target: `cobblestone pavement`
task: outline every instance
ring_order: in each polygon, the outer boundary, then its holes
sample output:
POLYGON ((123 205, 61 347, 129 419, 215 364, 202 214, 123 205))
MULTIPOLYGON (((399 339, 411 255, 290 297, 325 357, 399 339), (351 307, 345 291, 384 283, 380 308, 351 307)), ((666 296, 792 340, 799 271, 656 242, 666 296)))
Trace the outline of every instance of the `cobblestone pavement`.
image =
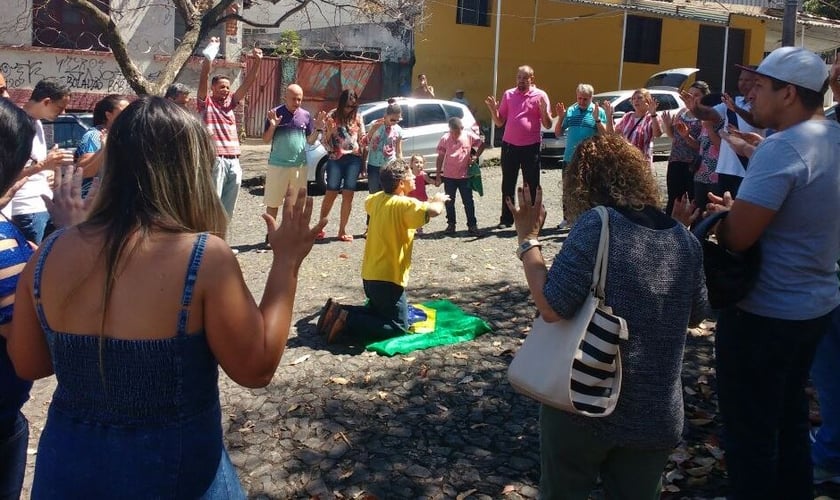
MULTIPOLYGON (((359 274, 363 247, 363 191, 356 194, 349 230, 358 237, 352 244, 336 241, 338 206, 333 208, 325 242, 317 244, 301 268, 292 331, 285 355, 269 387, 253 390, 239 387, 222 374, 220 385, 225 440, 244 487, 251 498, 512 498, 536 498, 539 475, 537 404, 514 393, 506 381, 506 369, 534 316, 520 263, 515 257, 515 231, 490 229, 498 222, 500 169, 492 166, 484 170, 485 196, 476 200, 478 219, 485 232, 478 238, 467 236, 462 208, 457 236, 443 237, 444 216, 432 220, 415 245, 409 293, 412 302, 444 297, 492 323, 493 331, 467 343, 430 349, 390 358, 366 352, 356 346, 329 346, 313 332, 317 314, 329 295, 347 303, 361 303, 363 296, 359 274)), ((271 255, 261 250, 264 232, 261 179, 268 148, 249 145, 243 157, 245 179, 232 226, 232 245, 240 251, 238 257, 249 286, 257 300, 262 294, 271 255)), ((37 382, 25 410, 32 426, 25 497, 31 484, 36 447, 55 382, 52 378, 37 382)), ((709 373, 712 343, 707 331, 691 336, 686 368, 687 385, 697 388, 697 379, 709 373)), ((544 170, 542 179, 548 212, 547 228, 556 228, 559 221, 560 170, 544 170)), ((694 496, 720 496, 721 473, 687 491, 694 496)), ((548 260, 558 251, 563 235, 556 229, 546 230, 543 251, 548 260)), ((702 448, 706 434, 689 430, 687 436, 702 448)), ((664 180, 664 165, 659 163, 658 176, 664 180)), ((699 401, 697 405, 709 407, 712 401, 699 401)), ((316 214, 322 200, 316 196, 316 214)), ((130 457, 115 457, 129 464, 130 457)))

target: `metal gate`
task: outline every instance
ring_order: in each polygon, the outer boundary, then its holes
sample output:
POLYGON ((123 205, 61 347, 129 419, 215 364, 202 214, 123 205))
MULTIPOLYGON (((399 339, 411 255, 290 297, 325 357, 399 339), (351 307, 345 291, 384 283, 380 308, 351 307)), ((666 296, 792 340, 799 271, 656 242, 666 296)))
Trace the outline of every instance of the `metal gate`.
POLYGON ((280 90, 280 73, 281 59, 274 57, 264 57, 260 66, 256 69, 255 58, 248 56, 246 60, 246 75, 253 71, 258 71, 257 79, 248 92, 245 105, 244 123, 246 135, 250 137, 261 137, 263 132, 266 114, 269 109, 278 105, 283 94, 280 90))

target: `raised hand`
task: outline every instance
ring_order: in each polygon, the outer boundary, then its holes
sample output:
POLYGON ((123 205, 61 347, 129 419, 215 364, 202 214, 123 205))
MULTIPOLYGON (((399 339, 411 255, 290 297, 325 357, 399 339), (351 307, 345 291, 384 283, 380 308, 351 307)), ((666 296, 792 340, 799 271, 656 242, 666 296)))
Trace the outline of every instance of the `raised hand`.
POLYGON ((656 110, 657 110, 659 104, 657 100, 655 98, 651 98, 647 103, 648 107, 648 113, 652 115, 656 114, 656 110))
POLYGON ((487 96, 485 99, 485 103, 490 110, 494 112, 498 110, 498 104, 496 98, 493 96, 487 96))
POLYGON ((48 169, 52 169, 73 163, 73 152, 66 149, 59 149, 57 143, 48 153, 42 164, 44 170, 48 169))
POLYGON ((731 111, 735 111, 736 109, 736 105, 734 99, 727 93, 723 93, 721 98, 722 102, 726 105, 727 109, 731 111))
POLYGON ((326 111, 320 110, 316 115, 316 127, 322 129, 322 130, 326 128, 327 122, 327 115, 326 111))
POLYGON ((97 196, 99 188, 99 179, 95 177, 86 198, 82 199, 82 183, 84 176, 83 169, 69 165, 55 170, 54 186, 52 199, 45 195, 41 195, 53 222, 58 227, 66 227, 78 224, 86 220, 97 196))
POLYGON ((682 122, 677 122, 674 128, 679 135, 685 138, 689 138, 689 129, 686 123, 682 122))
POLYGON ((601 104, 605 111, 606 116, 608 120, 612 120, 613 114, 613 110, 611 102, 607 100, 603 100, 601 104))
POLYGON ((673 123, 673 117, 670 111, 664 111, 661 115, 664 126, 669 129, 672 127, 673 123))
POLYGON ((270 125, 275 127, 280 124, 280 119, 277 114, 275 109, 273 108, 269 109, 266 115, 266 118, 270 125))
POLYGON ((676 199, 670 216, 685 226, 688 226, 696 220, 700 216, 701 210, 697 208, 694 202, 690 200, 687 193, 685 193, 676 199))
POLYGON ((564 117, 566 113, 566 108, 564 103, 562 102, 558 102, 555 107, 556 115, 559 117, 564 117))
POLYGON ((328 222, 326 218, 321 219, 314 226, 310 226, 313 207, 313 199, 307 196, 306 188, 301 188, 298 192, 294 202, 294 191, 290 187, 286 193, 282 209, 282 218, 279 224, 275 218, 268 214, 262 214, 267 226, 268 239, 274 254, 274 259, 280 259, 287 258, 292 260, 293 265, 298 266, 309 253, 317 236, 321 232, 328 222))
POLYGON ((509 197, 504 200, 513 215, 516 230, 520 242, 537 238, 545 220, 547 212, 542 202, 542 192, 541 187, 537 186, 535 199, 531 201, 530 188, 526 183, 522 187, 517 188, 518 208, 509 197))

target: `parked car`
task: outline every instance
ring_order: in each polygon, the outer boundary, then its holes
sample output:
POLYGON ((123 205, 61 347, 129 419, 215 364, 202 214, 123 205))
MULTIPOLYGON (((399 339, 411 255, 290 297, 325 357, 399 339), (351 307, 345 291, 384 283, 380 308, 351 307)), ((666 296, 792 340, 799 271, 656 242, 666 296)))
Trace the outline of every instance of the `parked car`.
MULTIPOLYGON (((686 105, 679 95, 691 76, 700 70, 696 68, 676 68, 653 74, 644 85, 650 91, 653 98, 659 103, 658 110, 676 110, 686 105)), ((541 157, 544 164, 558 164, 562 163, 565 150, 566 136, 555 137, 554 126, 560 117, 555 117, 550 129, 542 128, 541 157)), ((626 112, 633 111, 631 99, 634 90, 621 90, 616 91, 597 93, 593 96, 593 101, 600 103, 608 100, 613 106, 613 119, 616 124, 626 112)), ((654 140, 653 151, 654 155, 664 155, 670 152, 671 139, 664 134, 654 140)))
POLYGON ((80 142, 82 137, 87 130, 93 127, 93 115, 90 113, 66 113, 58 116, 54 121, 42 121, 47 146, 50 148, 57 144, 59 148, 75 150, 80 142))
MULTIPOLYGON (((403 155, 407 158, 414 154, 422 155, 425 160, 425 171, 434 173, 437 155, 436 148, 441 137, 449 130, 448 123, 450 118, 457 117, 461 119, 466 130, 471 130, 480 136, 480 130, 477 122, 468 108, 462 104, 446 100, 410 98, 396 98, 402 109, 402 118, 400 125, 403 130, 403 138, 402 147, 403 155)), ((314 145, 309 146, 306 152, 308 171, 308 181, 314 183, 320 191, 326 187, 326 172, 327 150, 318 140, 314 145)), ((367 130, 378 119, 383 118, 388 104, 387 100, 360 104, 359 109, 367 130)))

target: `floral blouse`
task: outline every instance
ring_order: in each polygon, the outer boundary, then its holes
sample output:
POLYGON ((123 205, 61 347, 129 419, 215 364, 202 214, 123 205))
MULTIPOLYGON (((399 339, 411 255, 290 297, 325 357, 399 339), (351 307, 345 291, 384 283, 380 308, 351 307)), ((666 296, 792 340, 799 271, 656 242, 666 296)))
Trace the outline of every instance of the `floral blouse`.
POLYGON ((362 152, 362 146, 360 140, 365 136, 365 128, 361 117, 357 112, 355 123, 338 125, 340 124, 336 123, 329 137, 329 155, 330 159, 337 160, 346 154, 351 154, 361 156, 362 152))

